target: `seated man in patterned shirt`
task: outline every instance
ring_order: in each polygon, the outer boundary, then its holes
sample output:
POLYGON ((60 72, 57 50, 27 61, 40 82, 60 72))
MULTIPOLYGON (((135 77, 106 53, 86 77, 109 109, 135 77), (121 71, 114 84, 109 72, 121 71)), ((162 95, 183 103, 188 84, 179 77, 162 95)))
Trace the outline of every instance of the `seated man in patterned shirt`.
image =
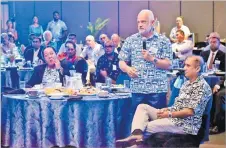
POLYGON ((160 132, 168 132, 182 134, 188 134, 197 135, 202 123, 202 117, 208 101, 212 97, 211 88, 200 74, 202 70, 203 60, 200 56, 191 56, 186 59, 184 68, 185 72, 185 76, 189 79, 185 82, 180 90, 179 96, 176 99, 174 104, 170 107, 159 110, 155 108, 148 105, 142 104, 138 106, 133 119, 132 126, 132 135, 124 139, 116 141, 116 144, 131 145, 139 143, 137 142, 142 142, 144 134, 147 135, 160 132))
POLYGON ((96 75, 97 79, 96 82, 99 82, 104 83, 106 78, 108 77, 112 79, 112 83, 114 83, 115 85, 118 76, 120 72, 119 63, 118 54, 114 52, 114 48, 115 48, 112 41, 109 40, 104 43, 105 54, 100 57, 98 61, 96 71, 96 75))

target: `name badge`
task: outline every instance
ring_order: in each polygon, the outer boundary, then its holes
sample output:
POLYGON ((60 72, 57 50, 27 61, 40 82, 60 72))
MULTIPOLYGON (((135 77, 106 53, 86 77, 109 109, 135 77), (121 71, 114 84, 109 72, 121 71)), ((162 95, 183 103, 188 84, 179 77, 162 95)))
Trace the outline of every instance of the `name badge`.
POLYGON ((113 65, 113 71, 116 70, 117 70, 117 69, 116 65, 113 65))

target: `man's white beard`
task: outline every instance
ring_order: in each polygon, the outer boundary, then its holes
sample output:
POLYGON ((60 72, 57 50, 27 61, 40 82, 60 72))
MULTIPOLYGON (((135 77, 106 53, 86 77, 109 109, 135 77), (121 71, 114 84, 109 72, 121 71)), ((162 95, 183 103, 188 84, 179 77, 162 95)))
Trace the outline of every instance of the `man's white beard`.
POLYGON ((143 35, 146 34, 147 34, 151 32, 152 32, 152 26, 150 27, 145 30, 139 30, 139 33, 143 35))

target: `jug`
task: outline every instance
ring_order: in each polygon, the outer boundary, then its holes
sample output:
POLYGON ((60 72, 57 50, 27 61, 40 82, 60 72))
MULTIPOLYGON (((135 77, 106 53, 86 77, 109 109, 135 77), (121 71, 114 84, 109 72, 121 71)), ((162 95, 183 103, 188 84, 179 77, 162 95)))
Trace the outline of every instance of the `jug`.
POLYGON ((73 76, 69 77, 68 76, 64 77, 66 78, 66 87, 69 88, 73 89, 78 90, 82 88, 83 88, 82 78, 82 74, 78 73, 74 73, 73 76))

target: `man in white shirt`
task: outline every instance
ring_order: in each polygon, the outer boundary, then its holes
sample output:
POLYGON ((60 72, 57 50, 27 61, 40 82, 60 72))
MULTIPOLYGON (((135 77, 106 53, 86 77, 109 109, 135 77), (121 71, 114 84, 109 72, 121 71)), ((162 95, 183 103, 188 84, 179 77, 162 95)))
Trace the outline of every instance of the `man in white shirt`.
POLYGON ((76 56, 80 56, 80 55, 82 51, 81 46, 77 44, 76 34, 72 33, 70 33, 67 38, 66 42, 62 44, 59 50, 58 55, 60 55, 62 53, 67 51, 65 47, 65 43, 68 41, 72 41, 75 45, 76 43, 76 56))
POLYGON ((187 26, 183 25, 183 17, 179 16, 181 17, 177 17, 176 20, 176 27, 173 28, 170 33, 170 39, 172 43, 173 41, 173 43, 177 41, 176 36, 176 31, 179 30, 183 30, 185 35, 185 39, 187 39, 190 34, 191 34, 189 28, 187 26))
POLYGON ((86 41, 87 45, 84 49, 80 55, 80 57, 84 58, 88 57, 88 61, 92 62, 96 67, 97 63, 97 62, 99 58, 103 55, 104 55, 105 52, 103 48, 100 44, 96 43, 94 37, 92 35, 88 35, 86 38, 86 41))
POLYGON ((172 49, 176 56, 178 58, 182 60, 185 60, 188 56, 192 55, 193 45, 192 41, 188 40, 185 40, 185 36, 184 31, 180 30, 177 30, 176 33, 177 43, 176 41, 173 45, 172 43, 172 49))

